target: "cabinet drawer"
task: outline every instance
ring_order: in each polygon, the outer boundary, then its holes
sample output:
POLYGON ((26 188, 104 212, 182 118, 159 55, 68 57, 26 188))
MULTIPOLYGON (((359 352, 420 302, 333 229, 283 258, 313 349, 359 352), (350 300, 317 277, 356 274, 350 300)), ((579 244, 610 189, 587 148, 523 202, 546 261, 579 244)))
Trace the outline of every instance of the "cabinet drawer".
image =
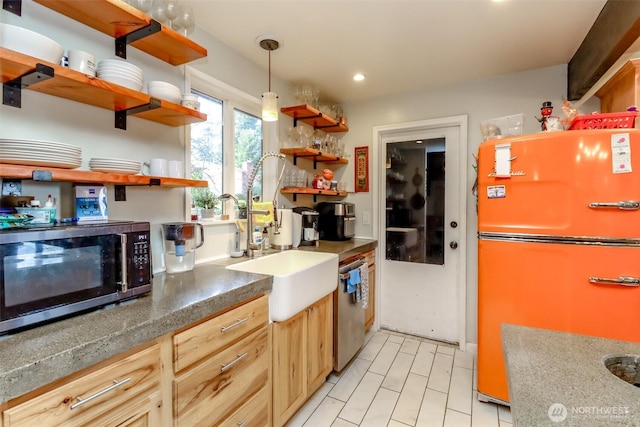
POLYGON ((224 421, 219 424, 219 427, 236 427, 240 426, 247 427, 264 427, 268 425, 268 406, 269 392, 268 387, 265 386, 249 400, 224 421))
POLYGON ((174 413, 180 426, 189 427, 214 425, 229 415, 244 398, 260 390, 268 381, 268 326, 264 327, 218 353, 210 357, 192 369, 177 377, 174 383, 174 413))
POLYGON ((263 296, 259 298, 180 333, 174 335, 174 370, 178 372, 204 357, 217 352, 251 331, 268 324, 268 296, 263 296))
POLYGON ((69 426, 83 426, 102 416, 113 409, 138 398, 145 398, 159 389, 160 373, 160 357, 159 344, 155 345, 95 371, 4 411, 4 427, 27 426, 25 427, 62 425, 69 426))

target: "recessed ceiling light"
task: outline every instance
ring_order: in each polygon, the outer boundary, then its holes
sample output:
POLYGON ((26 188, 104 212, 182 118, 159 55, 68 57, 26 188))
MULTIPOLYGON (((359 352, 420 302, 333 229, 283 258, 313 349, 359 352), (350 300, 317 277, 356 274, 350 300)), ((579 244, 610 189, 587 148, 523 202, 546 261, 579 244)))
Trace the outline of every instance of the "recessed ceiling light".
POLYGON ((353 76, 353 80, 356 81, 363 81, 365 79, 365 75, 361 73, 357 73, 353 76))
POLYGON ((421 144, 424 142, 422 140, 418 140, 417 139, 416 144, 421 144))

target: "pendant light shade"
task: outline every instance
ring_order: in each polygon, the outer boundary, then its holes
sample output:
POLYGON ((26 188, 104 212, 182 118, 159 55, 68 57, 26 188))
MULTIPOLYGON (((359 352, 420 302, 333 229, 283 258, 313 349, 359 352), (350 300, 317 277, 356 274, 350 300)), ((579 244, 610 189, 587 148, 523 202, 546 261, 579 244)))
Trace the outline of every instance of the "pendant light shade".
POLYGON ((279 42, 267 36, 262 36, 258 38, 258 44, 264 49, 268 51, 269 57, 268 91, 262 94, 262 120, 270 122, 277 121, 278 119, 277 93, 271 92, 271 51, 278 49, 279 45, 279 42))
POLYGON ((278 121, 278 113, 277 94, 273 92, 266 92, 262 94, 262 120, 271 122, 272 121, 278 121))

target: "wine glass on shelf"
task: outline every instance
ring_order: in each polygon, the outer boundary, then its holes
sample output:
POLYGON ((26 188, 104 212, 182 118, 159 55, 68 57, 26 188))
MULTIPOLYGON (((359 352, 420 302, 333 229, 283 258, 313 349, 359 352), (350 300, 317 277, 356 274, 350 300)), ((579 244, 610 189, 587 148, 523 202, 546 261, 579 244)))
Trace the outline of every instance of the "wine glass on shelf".
POLYGON ((178 16, 181 21, 185 37, 194 31, 195 27, 195 18, 193 10, 191 6, 186 4, 182 4, 179 8, 179 12, 178 16))

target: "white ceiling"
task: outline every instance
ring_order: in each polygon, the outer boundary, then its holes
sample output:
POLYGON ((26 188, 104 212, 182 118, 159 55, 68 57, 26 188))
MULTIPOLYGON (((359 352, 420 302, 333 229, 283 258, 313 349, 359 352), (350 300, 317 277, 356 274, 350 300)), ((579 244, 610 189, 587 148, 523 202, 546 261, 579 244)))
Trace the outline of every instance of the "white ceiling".
POLYGON ((607 0, 507 0, 500 2, 483 0, 190 0, 195 12, 197 25, 266 70, 268 62, 268 53, 257 45, 256 39, 263 34, 272 35, 282 46, 271 54, 272 75, 295 84, 307 82, 319 87, 321 99, 339 102, 358 102, 388 95, 449 85, 459 82, 568 63, 586 35, 607 0), (355 83, 351 77, 358 71, 368 76, 364 82, 355 83))

